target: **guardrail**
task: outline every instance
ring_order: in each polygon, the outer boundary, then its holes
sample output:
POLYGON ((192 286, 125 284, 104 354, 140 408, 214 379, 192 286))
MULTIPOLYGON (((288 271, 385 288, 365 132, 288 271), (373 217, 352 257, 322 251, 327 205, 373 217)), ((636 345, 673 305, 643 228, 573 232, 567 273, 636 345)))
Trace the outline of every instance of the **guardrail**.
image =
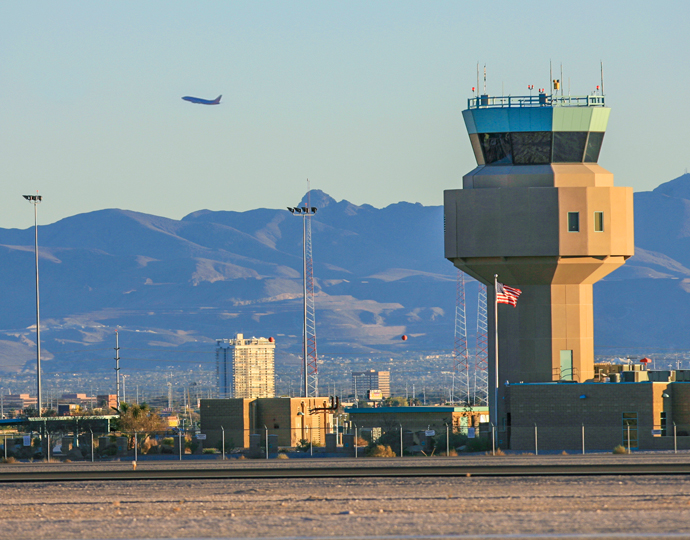
POLYGON ((482 95, 468 99, 468 109, 505 108, 546 107, 605 107, 605 97, 601 95, 573 96, 562 96, 554 95, 538 94, 527 96, 496 96, 482 95))

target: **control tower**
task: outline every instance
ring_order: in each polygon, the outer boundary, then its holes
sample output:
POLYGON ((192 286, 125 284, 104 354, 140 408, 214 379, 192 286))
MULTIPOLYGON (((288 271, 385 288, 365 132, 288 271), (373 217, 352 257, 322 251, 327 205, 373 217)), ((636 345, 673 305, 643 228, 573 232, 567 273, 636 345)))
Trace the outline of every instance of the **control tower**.
MULTIPOLYGON (((444 207, 445 229, 445 255, 455 266, 488 286, 490 329, 494 320, 493 294, 494 274, 498 274, 498 281, 523 290, 516 307, 499 307, 499 380, 501 389, 508 382, 586 381, 593 378, 593 284, 620 266, 634 253, 632 188, 614 186, 612 174, 597 164, 610 112, 602 95, 570 97, 541 93, 532 97, 492 97, 484 95, 469 99, 463 115, 478 166, 463 177, 463 189, 445 190, 444 207)), ((495 374, 490 369, 489 386, 494 388, 495 374)), ((490 339, 489 355, 493 357, 494 341, 490 339)), ((499 419, 504 407, 499 404, 499 419)))

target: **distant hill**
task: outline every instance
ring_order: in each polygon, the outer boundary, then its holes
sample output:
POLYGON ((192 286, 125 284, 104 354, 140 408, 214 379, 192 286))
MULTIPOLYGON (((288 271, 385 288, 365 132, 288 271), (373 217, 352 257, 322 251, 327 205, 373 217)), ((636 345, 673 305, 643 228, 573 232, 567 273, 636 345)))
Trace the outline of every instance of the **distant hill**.
MULTIPOLYGON (((114 328, 121 327, 121 346, 149 350, 137 354, 160 358, 164 350, 207 349, 212 358, 215 338, 231 337, 239 331, 247 335, 275 336, 281 350, 298 352, 301 346, 302 220, 285 210, 258 209, 246 212, 197 211, 178 221, 134 212, 112 209, 78 215, 39 228, 42 334, 44 353, 69 364, 93 358, 92 348, 114 347, 114 328)), ((443 257, 442 208, 401 202, 382 209, 336 201, 321 191, 311 191, 311 204, 319 209, 313 220, 313 244, 317 298, 318 348, 326 353, 400 350, 402 333, 418 336, 412 348, 436 348, 452 342, 455 270, 443 257)), ((0 230, 0 294, 4 300, 0 316, 0 367, 17 368, 32 357, 34 312, 33 230, 0 230)))
MULTIPOLYGON (((42 340, 45 362, 58 362, 67 369, 112 369, 102 361, 112 356, 115 328, 120 327, 121 346, 135 351, 143 367, 184 357, 212 362, 215 338, 231 337, 236 333, 276 337, 280 352, 300 354, 302 221, 285 210, 259 209, 243 212, 200 210, 178 221, 114 208, 75 216, 39 228, 42 340)), ((401 202, 381 209, 337 200, 318 190, 310 192, 311 205, 319 208, 312 225, 317 296, 317 327, 319 350, 324 354, 371 354, 450 349, 453 341, 455 284, 455 268, 443 257, 443 208, 401 202), (403 332, 411 337, 405 344, 399 339, 403 332)), ((690 175, 686 174, 649 192, 635 193, 636 254, 626 265, 595 286, 595 342, 598 347, 690 348, 690 335, 684 325, 690 314, 690 216, 690 175)), ((33 228, 25 230, 0 229, 0 371, 34 367, 34 315, 33 228)), ((472 335, 476 327, 476 283, 468 284, 468 330, 472 335)))

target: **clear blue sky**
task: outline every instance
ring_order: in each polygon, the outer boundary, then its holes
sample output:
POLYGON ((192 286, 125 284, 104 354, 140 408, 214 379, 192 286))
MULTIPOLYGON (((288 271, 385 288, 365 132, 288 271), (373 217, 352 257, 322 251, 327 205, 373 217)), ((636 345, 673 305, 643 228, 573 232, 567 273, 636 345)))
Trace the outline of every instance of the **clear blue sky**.
POLYGON ((690 164, 690 102, 684 93, 690 86, 688 61, 690 2, 672 0, 657 5, 618 1, 542 2, 427 2, 275 2, 65 1, 0 2, 0 228, 25 228, 33 225, 33 212, 20 196, 38 189, 45 198, 38 215, 43 225, 77 213, 116 207, 176 218, 200 209, 235 210, 294 205, 306 190, 306 180, 338 199, 383 206, 403 200, 438 206, 444 189, 455 187, 475 165, 461 115, 476 83, 476 62, 487 63, 489 93, 523 95, 527 85, 548 86, 549 59, 558 71, 561 61, 573 94, 588 94, 599 82, 599 60, 604 62, 607 103, 613 110, 599 163, 615 174, 616 183, 644 191, 682 174, 690 164), (211 99, 223 93, 223 105, 216 107, 193 105, 179 99, 187 94, 211 99))

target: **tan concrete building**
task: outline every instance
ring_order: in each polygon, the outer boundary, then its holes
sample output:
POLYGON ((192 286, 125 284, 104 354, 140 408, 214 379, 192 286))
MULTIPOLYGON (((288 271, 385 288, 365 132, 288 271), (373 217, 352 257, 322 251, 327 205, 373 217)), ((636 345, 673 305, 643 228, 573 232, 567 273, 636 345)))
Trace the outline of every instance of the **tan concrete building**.
POLYGON ((399 424, 403 426, 403 430, 415 432, 432 429, 439 433, 445 430, 447 424, 455 432, 463 432, 469 427, 479 427, 480 423, 489 421, 487 407, 473 407, 470 411, 462 407, 438 406, 421 406, 419 407, 387 407, 365 408, 350 407, 346 409, 351 423, 359 428, 381 428, 385 431, 398 429, 399 424))
MULTIPOLYGON (((462 188, 445 191, 445 255, 455 266, 488 286, 490 329, 494 320, 494 275, 498 274, 498 281, 523 290, 516 308, 499 306, 499 425, 507 424, 503 396, 506 383, 592 380, 594 376, 592 285, 623 264, 634 253, 632 189, 613 185, 613 175, 597 164, 610 112, 601 96, 565 97, 542 95, 531 97, 472 98, 463 114, 478 167, 464 176, 462 188)), ((490 359, 489 390, 492 395, 496 376, 490 359)), ((489 359, 494 358, 494 339, 489 337, 489 359)))
POLYGON ((204 447, 215 447, 222 438, 223 428, 225 432, 226 448, 235 447, 249 448, 250 444, 250 435, 260 435, 263 439, 267 428, 269 435, 278 435, 278 446, 295 447, 302 440, 312 441, 316 445, 325 445, 325 434, 333 432, 333 418, 332 411, 322 410, 330 405, 328 398, 259 398, 257 399, 202 399, 200 409, 201 429, 207 436, 204 447))
POLYGON ((690 449, 690 382, 667 382, 594 383, 575 384, 553 383, 511 384, 506 393, 511 421, 507 429, 498 431, 498 442, 501 447, 525 451, 534 451, 536 426, 539 450, 581 452, 584 432, 585 450, 611 450, 619 444, 627 448, 629 436, 631 450, 673 450, 675 425, 675 443, 678 449, 690 449))
POLYGON ((246 338, 241 334, 237 334, 235 339, 218 339, 216 348, 218 385, 220 397, 226 398, 231 397, 244 399, 273 397, 275 393, 275 376, 274 367, 275 343, 272 338, 246 338))

